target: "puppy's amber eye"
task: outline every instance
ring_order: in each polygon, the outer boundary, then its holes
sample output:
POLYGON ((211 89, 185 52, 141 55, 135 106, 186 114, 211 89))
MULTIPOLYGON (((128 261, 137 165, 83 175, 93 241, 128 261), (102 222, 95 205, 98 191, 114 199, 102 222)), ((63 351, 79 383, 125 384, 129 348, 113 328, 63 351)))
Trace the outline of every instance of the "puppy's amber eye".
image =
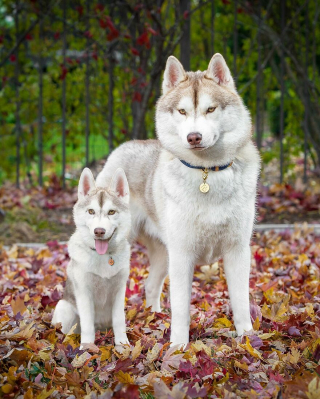
POLYGON ((210 107, 207 109, 207 113, 213 113, 215 111, 216 107, 210 107))
POLYGON ((183 115, 186 115, 186 111, 183 109, 179 109, 178 112, 183 115))
POLYGON ((117 212, 115 210, 109 210, 108 215, 113 215, 117 212))
POLYGON ((96 212, 92 209, 89 209, 88 212, 90 215, 94 215, 95 213, 96 212))

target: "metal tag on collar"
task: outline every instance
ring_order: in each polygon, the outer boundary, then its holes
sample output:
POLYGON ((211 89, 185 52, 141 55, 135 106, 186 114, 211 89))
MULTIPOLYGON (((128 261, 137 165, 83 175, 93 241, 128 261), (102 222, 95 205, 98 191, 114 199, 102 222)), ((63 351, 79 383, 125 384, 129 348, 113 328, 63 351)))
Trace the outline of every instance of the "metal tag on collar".
POLYGON ((111 256, 108 262, 110 266, 113 266, 114 265, 114 261, 112 257, 111 256))
POLYGON ((208 176, 209 171, 206 167, 205 169, 204 167, 202 175, 203 182, 200 186, 199 188, 201 193, 206 193, 210 190, 210 186, 209 185, 206 181, 208 176))

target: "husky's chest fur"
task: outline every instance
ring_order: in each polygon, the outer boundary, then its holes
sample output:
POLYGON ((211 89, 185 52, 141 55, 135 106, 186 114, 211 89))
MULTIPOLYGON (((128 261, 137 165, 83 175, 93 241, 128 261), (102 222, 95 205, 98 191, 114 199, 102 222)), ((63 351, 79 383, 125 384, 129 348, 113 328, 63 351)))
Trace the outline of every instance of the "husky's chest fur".
POLYGON ((125 170, 132 188, 130 205, 133 225, 132 238, 143 240, 144 235, 152 236, 169 246, 168 236, 176 242, 193 249, 198 264, 211 262, 220 257, 241 238, 251 234, 250 226, 254 218, 254 209, 256 178, 258 171, 254 156, 250 162, 251 142, 243 150, 230 168, 218 172, 210 171, 207 180, 211 190, 205 194, 200 192, 199 187, 202 182, 202 171, 188 168, 162 148, 157 141, 150 140, 146 143, 130 142, 120 147, 108 160, 108 171, 112 171, 120 163, 125 170), (122 157, 127 151, 132 154, 130 159, 122 157), (170 235, 167 234, 170 229, 170 235))

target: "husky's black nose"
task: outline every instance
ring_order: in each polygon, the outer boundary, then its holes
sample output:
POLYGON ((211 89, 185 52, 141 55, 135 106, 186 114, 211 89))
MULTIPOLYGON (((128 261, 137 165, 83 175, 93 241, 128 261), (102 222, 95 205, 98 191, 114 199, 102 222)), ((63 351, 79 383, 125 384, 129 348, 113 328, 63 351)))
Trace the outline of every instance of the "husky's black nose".
POLYGON ((106 231, 104 228, 95 228, 94 231, 95 236, 98 237, 103 237, 106 231))
POLYGON ((198 133, 189 133, 187 137, 187 140, 190 145, 197 145, 201 143, 202 138, 202 134, 198 133))

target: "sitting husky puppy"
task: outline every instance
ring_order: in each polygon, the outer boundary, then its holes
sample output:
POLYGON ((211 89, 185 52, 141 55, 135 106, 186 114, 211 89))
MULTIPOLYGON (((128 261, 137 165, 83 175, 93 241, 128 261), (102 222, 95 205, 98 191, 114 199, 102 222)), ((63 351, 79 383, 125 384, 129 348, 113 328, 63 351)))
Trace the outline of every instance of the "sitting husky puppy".
POLYGON ((78 190, 78 200, 74 207, 74 218, 76 226, 76 230, 69 240, 68 249, 71 260, 67 268, 67 280, 63 299, 59 301, 53 315, 52 324, 61 323, 63 332, 67 333, 73 325, 80 322, 81 338, 81 344, 88 343, 94 343, 96 329, 105 329, 109 327, 113 327, 116 345, 128 343, 126 329, 124 307, 126 283, 129 275, 130 257, 130 246, 127 240, 131 226, 131 218, 129 208, 129 186, 125 175, 122 169, 116 170, 109 188, 96 187, 94 179, 90 169, 85 168, 81 175, 78 190))
POLYGON ((237 92, 228 67, 221 54, 215 54, 204 72, 185 72, 180 62, 174 57, 169 57, 164 74, 163 93, 157 104, 156 115, 156 127, 159 140, 127 142, 113 152, 96 181, 100 185, 107 185, 117 167, 121 167, 125 170, 131 189, 130 207, 133 220, 133 233, 147 248, 150 261, 150 270, 146 285, 146 301, 153 311, 160 311, 160 296, 164 279, 169 271, 170 282, 171 320, 171 344, 187 344, 189 340, 190 305, 192 278, 195 265, 210 264, 222 257, 229 290, 235 326, 239 336, 252 328, 249 307, 249 279, 251 258, 250 243, 255 214, 256 187, 260 164, 259 155, 251 139, 252 131, 250 115, 237 92))

